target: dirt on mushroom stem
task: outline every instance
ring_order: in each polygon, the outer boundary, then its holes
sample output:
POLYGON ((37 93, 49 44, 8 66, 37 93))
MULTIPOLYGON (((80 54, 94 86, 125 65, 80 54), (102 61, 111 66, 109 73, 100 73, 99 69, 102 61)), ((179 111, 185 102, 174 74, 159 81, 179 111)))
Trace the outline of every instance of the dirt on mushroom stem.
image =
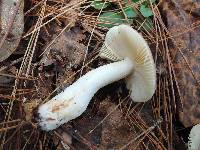
MULTIPOLYGON (((120 118, 121 112, 125 112, 124 116, 128 115, 125 118, 125 122, 129 121, 125 127, 129 126, 132 130, 128 133, 132 135, 136 135, 133 132, 134 128, 139 125, 139 130, 138 135, 141 131, 145 131, 146 128, 143 128, 144 123, 148 122, 144 118, 152 117, 154 113, 154 119, 159 118, 160 115, 164 116, 165 120, 161 126, 156 129, 158 130, 152 131, 155 135, 150 137, 151 133, 146 136, 145 140, 141 139, 138 143, 143 149, 147 148, 152 149, 158 148, 161 149, 165 149, 170 148, 170 144, 172 144, 172 138, 173 140, 173 145, 175 149, 185 149, 185 142, 187 142, 187 138, 184 143, 179 133, 183 133, 185 137, 188 135, 186 130, 184 126, 180 126, 169 118, 175 113, 171 111, 170 107, 175 107, 172 102, 170 97, 173 93, 171 87, 176 86, 170 83, 169 70, 167 63, 169 60, 164 56, 168 54, 161 42, 165 43, 163 37, 168 38, 172 37, 162 31, 164 27, 163 26, 163 22, 156 19, 162 17, 157 13, 159 13, 157 6, 152 6, 155 19, 154 17, 155 24, 155 28, 154 32, 156 36, 150 32, 146 32, 142 30, 140 30, 143 34, 146 33, 145 37, 150 39, 152 41, 149 43, 156 43, 154 48, 155 52, 155 56, 161 59, 162 65, 162 69, 158 74, 158 90, 152 102, 152 108, 153 109, 149 108, 151 113, 153 110, 153 114, 149 113, 143 117, 143 121, 138 119, 141 115, 140 112, 147 109, 142 106, 151 106, 151 104, 149 103, 139 105, 131 104, 132 105, 124 108, 127 108, 122 110, 121 104, 118 109, 113 114, 114 118, 120 118), (157 44, 153 39, 160 41, 159 46, 157 44), (147 145, 144 143, 151 143, 151 146, 147 145), (175 130, 171 130, 171 127, 176 128, 175 130), (164 74, 161 73, 164 67, 164 74), (159 137, 158 142, 155 138, 159 137), (138 117, 134 115, 139 113, 138 117), (134 124, 135 121, 138 124, 134 124), (173 131, 173 137, 171 134, 173 131), (157 30, 161 30, 160 32, 157 30)), ((111 147, 115 145, 120 145, 121 139, 111 138, 120 132, 116 132, 119 124, 114 122, 111 120, 112 124, 116 130, 111 131, 109 126, 110 124, 110 119, 113 119, 108 116, 108 120, 103 121, 103 125, 99 126, 98 130, 94 130, 93 139, 90 138, 90 135, 88 138, 88 132, 95 127, 98 123, 102 121, 107 114, 104 110, 105 109, 101 110, 100 106, 99 101, 107 103, 107 100, 100 100, 99 97, 105 97, 101 99, 104 99, 107 95, 111 96, 110 100, 113 104, 106 106, 105 110, 108 110, 107 107, 116 107, 123 96, 128 95, 128 91, 124 91, 125 87, 122 81, 109 86, 105 87, 104 92, 97 93, 98 98, 95 96, 90 106, 88 111, 81 117, 73 121, 72 128, 73 131, 81 132, 81 136, 76 138, 76 143, 71 143, 80 148, 85 144, 90 146, 93 144, 100 144, 100 146, 111 147), (105 139, 101 139, 101 137, 106 137, 105 139), (111 91, 119 91, 116 93, 111 91), (87 137, 84 139, 79 137, 87 137), (96 116, 92 119, 91 116, 96 116), (105 133, 101 134, 103 130, 105 133), (122 89, 119 87, 123 87, 122 89), (108 142, 111 141, 111 143, 108 142)), ((59 141, 57 137, 55 138, 50 134, 45 135, 39 130, 34 130, 32 135, 32 129, 30 124, 29 128, 17 128, 20 126, 9 131, 5 128, 0 128, 0 130, 7 131, 7 136, 5 136, 5 139, 9 139, 3 146, 7 149, 12 148, 12 144, 13 145, 18 148, 23 146, 27 149, 35 147, 39 149, 41 148, 51 149, 52 147, 48 145, 54 145, 54 149, 58 145, 59 141), (30 136, 31 140, 28 140, 30 136), (24 137, 27 140, 23 140, 24 137), (24 144, 27 143, 27 145, 24 144)), ((62 59, 54 61, 53 65, 57 66, 49 69, 54 70, 53 74, 49 73, 48 67, 42 71, 46 73, 45 77, 50 76, 48 75, 57 76, 51 80, 43 80, 40 85, 37 84, 38 91, 40 91, 38 95, 42 97, 42 101, 57 87, 59 83, 61 83, 66 79, 63 79, 72 75, 80 68, 82 63, 78 64, 70 70, 62 67, 58 67, 58 64, 63 64, 63 57, 62 59), (48 88, 43 82, 47 83, 48 86, 52 86, 48 93, 44 89, 48 88), (59 82, 57 83, 54 81, 59 73, 59 82), (53 86, 48 84, 52 82, 54 84, 53 86), (65 71, 57 71, 62 69, 65 71)), ((1 122, 9 127, 13 127, 18 124, 18 117, 23 118, 17 113, 21 113, 18 105, 18 101, 22 100, 20 99, 15 100, 14 106, 15 108, 8 107, 8 102, 14 99, 10 96, 14 83, 8 85, 8 87, 3 86, 0 87, 1 97, 1 113, 0 114, 1 122), (4 121, 6 111, 3 110, 8 110, 12 108, 11 120, 17 122, 11 123, 4 121)), ((165 11, 172 15, 177 12, 181 15, 183 11, 189 13, 193 18, 194 16, 198 17, 199 13, 198 8, 198 2, 178 0, 178 1, 163 1, 165 4, 169 2, 169 7, 165 11), (179 9, 182 7, 183 9, 179 9)), ((90 43, 94 45, 90 47, 87 59, 87 62, 94 58, 94 53, 93 48, 98 49, 98 46, 95 47, 96 43, 101 43, 102 35, 99 39, 96 35, 96 33, 101 33, 97 35, 101 35, 106 31, 97 27, 95 30, 94 43, 93 42, 90 43)), ((47 10, 54 15, 60 13, 60 9, 57 9, 57 6, 63 5, 65 1, 51 1, 51 4, 49 2, 47 10), (56 3, 59 3, 59 5, 51 5, 56 3)), ((96 22, 94 17, 91 15, 91 12, 87 12, 85 15, 83 11, 83 15, 89 16, 87 20, 84 17, 83 21, 86 25, 85 26, 89 25, 91 30, 86 30, 91 32, 93 26, 96 22)), ((78 7, 72 12, 78 17, 74 17, 66 18, 67 15, 59 17, 55 22, 62 25, 61 19, 68 20, 68 19, 73 21, 78 19, 81 15, 76 13, 82 8, 78 7)), ((99 65, 106 62, 98 59, 92 62, 83 72, 88 72, 91 68, 95 68, 99 65)), ((174 18, 177 25, 174 25, 175 28, 180 27, 180 21, 183 23, 183 21, 176 19, 178 17, 168 17, 164 14, 162 18, 166 17, 168 21, 164 20, 165 22, 169 22, 170 26, 170 20, 174 21, 174 18)), ((39 4, 39 7, 34 8, 34 10, 29 14, 32 19, 37 18, 41 8, 39 4)), ((37 99, 39 97, 34 97, 32 93, 26 93, 24 89, 23 95, 21 92, 19 97, 25 97, 29 100, 33 99, 37 99)), ((48 24, 48 25, 41 29, 43 30, 48 38, 48 32, 51 34, 55 28, 48 24)), ((22 56, 26 48, 24 43, 22 49, 12 56, 12 58, 22 56)), ((38 52, 41 53, 41 49, 40 48, 47 44, 44 41, 40 39, 38 52)), ((184 27, 184 33, 187 32, 188 27, 190 29, 196 28, 194 23, 192 26, 186 26, 186 30, 184 27)), ((90 34, 88 32, 86 38, 84 38, 85 46, 87 45, 90 34)), ((179 33, 182 34, 183 32, 179 30, 177 35, 174 31, 175 39, 179 39, 179 33)), ((198 120, 194 114, 195 109, 192 109, 191 115, 188 116, 194 116, 193 120, 198 120)), ((71 78, 67 85, 71 84, 76 78, 76 77, 71 78)), ((36 20, 30 22, 32 26, 30 32, 34 27, 36 20)), ((183 40, 191 42, 195 40, 190 40, 191 36, 183 40)), ((186 73, 187 77, 185 81, 189 80, 193 81, 186 73)), ((182 120, 191 122, 190 118, 182 119, 182 120)), ((32 2, 35 4, 42 3, 40 1, 36 1, 32 2)), ((179 75, 178 83, 179 85, 181 81, 181 77, 179 75)), ((159 3, 160 10, 162 11, 164 9, 159 3)), ((196 62, 194 65, 194 70, 196 70, 196 62)), ((175 53, 174 48, 170 52, 175 53)), ((150 120, 148 126, 152 125, 150 120)), ((126 137, 123 134, 127 132, 122 133, 122 137, 126 137)), ((140 23, 138 28, 142 28, 140 23)), ((190 62, 195 62, 192 58, 190 62)), ((184 101, 184 106, 187 101, 188 100, 184 101)), ((3 141, 1 137, 0 139, 1 143, 3 141)), ((46 37, 46 41, 50 40, 46 37)), ((27 39, 25 39, 25 43, 27 43, 27 39)), ((184 60, 180 63, 184 64, 184 60)), ((184 93, 184 89, 180 91, 184 93)), ((62 28, 58 28, 57 27, 58 31, 62 28)), ((73 3, 76 1, 69 1, 73 3)), ((199 26, 197 22, 196 27, 199 26)), ((190 106, 191 102, 187 104, 190 106)), ((75 137, 74 135, 73 142, 74 142, 75 137)), ((86 146, 86 148, 92 148, 87 146, 86 146)), ((195 38, 194 34, 191 35, 195 38)), ((199 44, 193 44, 196 46, 199 44)), ((190 50, 189 53, 193 53, 190 50)), ((190 57, 188 54, 186 57, 190 57)), ((176 66, 179 69, 183 69, 176 66)), ((186 89, 186 86, 182 86, 186 89)), ((36 87, 30 87, 34 89, 36 87)), ((186 109, 190 109, 187 106, 186 109)), ((25 5, 28 6, 33 6, 31 5, 25 5)), ((84 4, 87 6, 89 4, 84 4)), ((59 58, 58 56, 54 58, 59 58)), ((189 95, 188 97, 192 99, 189 95)), ((120 122, 121 124, 124 120, 120 122)), ((59 49, 59 46, 56 48, 59 49)), ((28 20, 26 23, 30 21, 28 20)), ((79 49, 79 51, 83 51, 79 49)), ((159 65, 157 61, 158 66, 159 65)), ((128 136, 128 134, 125 135, 128 136)))

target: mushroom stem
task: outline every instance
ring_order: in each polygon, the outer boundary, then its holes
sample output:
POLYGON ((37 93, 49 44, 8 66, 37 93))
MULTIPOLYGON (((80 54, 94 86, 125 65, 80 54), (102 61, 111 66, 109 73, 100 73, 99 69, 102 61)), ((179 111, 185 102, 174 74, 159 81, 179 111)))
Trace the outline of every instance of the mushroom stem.
POLYGON ((200 150, 200 124, 196 124, 198 125, 193 126, 190 132, 189 137, 188 146, 188 150, 200 150))
POLYGON ((41 105, 38 109, 38 122, 40 126, 42 129, 47 131, 52 130, 69 121, 81 115, 86 109, 90 101, 96 92, 101 88, 115 81, 117 81, 129 75, 133 71, 134 67, 133 61, 132 61, 128 58, 123 59, 123 60, 105 65, 91 71, 87 73, 70 86, 68 87, 62 92, 54 97, 49 101, 46 103, 41 105))

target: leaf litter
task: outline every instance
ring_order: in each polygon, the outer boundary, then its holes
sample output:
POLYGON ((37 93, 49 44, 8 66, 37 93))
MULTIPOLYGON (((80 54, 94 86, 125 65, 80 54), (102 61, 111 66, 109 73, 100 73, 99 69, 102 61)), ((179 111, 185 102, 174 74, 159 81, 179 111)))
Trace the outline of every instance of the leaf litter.
POLYGON ((16 1, 17 0, 12 0, 6 1, 8 0, 2 0, 1 3, 0 7, 1 23, 0 25, 1 29, 0 40, 1 38, 0 51, 0 62, 1 62, 9 57, 17 48, 23 33, 24 27, 24 11, 23 13, 24 5, 24 1, 22 0, 21 1, 19 6, 17 8, 16 1), (5 35, 8 38, 4 39, 5 35), (10 25, 10 24, 12 24, 11 28, 10 25))
MULTIPOLYGON (((105 22, 98 17, 103 13, 99 6, 103 4, 101 2, 96 10, 90 1, 65 0, 57 1, 39 1, 35 1, 24 1, 27 4, 25 28, 18 37, 18 43, 23 31, 24 35, 21 41, 26 45, 20 45, 13 43, 14 47, 13 52, 18 47, 23 47, 19 55, 14 53, 9 53, 10 58, 2 53, 5 56, 1 65, 2 69, 0 83, 0 105, 1 109, 0 118, 0 143, 2 148, 7 149, 105 149, 158 149, 162 150, 171 149, 186 149, 187 126, 191 126, 195 123, 198 123, 198 116, 193 115, 199 110, 192 109, 190 113, 192 115, 184 119, 185 113, 189 108, 183 106, 187 105, 196 107, 193 103, 187 104, 188 100, 198 98, 198 94, 182 90, 182 83, 184 87, 191 85, 194 92, 198 87, 194 81, 194 75, 199 80, 198 73, 199 69, 196 69, 195 62, 199 59, 197 34, 199 25, 196 21, 199 12, 197 3, 190 1, 180 1, 172 2, 166 1, 158 4, 153 1, 153 5, 142 1, 133 1, 127 7, 132 9, 128 15, 134 20, 137 13, 137 18, 132 25, 135 28, 147 39, 151 47, 157 67, 157 90, 154 97, 150 102, 139 104, 133 103, 128 97, 128 93, 125 87, 121 81, 105 87, 96 94, 85 113, 54 131, 49 133, 42 132, 34 121, 34 108, 46 101, 52 96, 67 86, 73 83, 81 75, 98 66, 107 63, 97 57, 98 50, 103 42, 102 39, 108 28, 120 22, 127 23, 126 18, 126 12, 123 13, 124 2, 110 1, 108 3, 115 3, 104 8, 105 13, 111 13, 105 9, 117 8, 122 18, 117 17, 110 20, 106 18, 107 24, 103 24, 103 28, 99 25, 105 22), (177 31, 176 29, 180 22, 182 22, 184 27, 192 27, 190 25, 181 21, 184 19, 193 25, 196 31, 192 34, 185 28, 177 31), (180 73, 180 69, 184 67, 192 66, 190 70, 183 71, 188 75, 186 79, 180 73), (184 46, 180 48, 187 59, 189 65, 185 64, 185 59, 180 55, 179 45, 184 46), (20 57, 24 54, 24 58, 16 63, 11 63, 20 57), (191 49, 193 53, 186 51, 187 47, 191 49), (10 77, 7 82, 5 74, 10 77), (189 20, 185 14, 190 14, 189 20), (176 115, 180 113, 180 120, 176 115), (167 41, 173 37, 173 41, 167 41), (136 2, 137 6, 131 5, 136 2), (162 21, 160 13, 164 19, 162 21), (88 35, 92 37, 90 41, 88 35), (139 10, 145 6, 145 9, 139 10), (182 112, 176 111, 182 109, 182 112), (177 11, 179 15, 176 16, 177 11)), ((11 26, 14 28, 15 24, 11 26)))
POLYGON ((198 26, 199 22, 195 23, 199 18, 200 12, 197 13, 197 5, 199 2, 195 3, 193 8, 187 6, 193 4, 191 0, 185 1, 179 1, 174 2, 166 1, 163 5, 163 11, 166 16, 167 25, 172 37, 169 39, 173 41, 173 45, 170 45, 169 49, 171 54, 174 71, 174 73, 179 91, 179 95, 181 99, 182 107, 179 112, 181 122, 187 127, 194 125, 200 122, 200 90, 200 50, 199 52, 200 47, 199 42, 200 44, 200 30, 198 26), (179 26, 179 28, 176 27, 179 26))

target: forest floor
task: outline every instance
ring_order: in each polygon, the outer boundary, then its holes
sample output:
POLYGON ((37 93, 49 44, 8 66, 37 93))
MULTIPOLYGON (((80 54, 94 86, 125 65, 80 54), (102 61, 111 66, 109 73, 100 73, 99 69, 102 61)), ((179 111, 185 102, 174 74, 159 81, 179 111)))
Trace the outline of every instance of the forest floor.
POLYGON ((151 149, 162 150, 187 150, 188 137, 191 127, 200 122, 200 16, 200 2, 189 0, 166 0, 162 1, 154 0, 51 0, 2 0, 0 4, 1 25, 0 44, 0 149, 15 150, 44 149, 48 150, 75 149, 79 150, 96 149, 104 150, 108 149, 147 150, 151 149), (144 103, 136 103, 131 100, 129 93, 123 80, 118 81, 104 87, 97 92, 91 101, 86 111, 79 117, 50 132, 42 131, 38 126, 33 115, 33 110, 38 106, 47 101, 65 88, 73 83, 81 76, 93 69, 111 62, 99 57, 99 51, 103 44, 107 31, 112 27, 120 24, 128 24, 141 33, 150 46, 156 66, 157 84, 156 91, 152 99, 144 103))

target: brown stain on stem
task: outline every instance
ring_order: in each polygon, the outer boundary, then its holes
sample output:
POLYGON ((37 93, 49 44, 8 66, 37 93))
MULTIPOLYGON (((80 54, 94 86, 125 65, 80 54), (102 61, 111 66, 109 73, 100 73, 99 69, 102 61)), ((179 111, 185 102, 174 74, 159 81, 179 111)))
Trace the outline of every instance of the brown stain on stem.
POLYGON ((60 111, 60 109, 65 108, 67 108, 71 103, 73 99, 73 97, 71 98, 67 101, 66 100, 61 103, 57 104, 54 106, 53 105, 52 112, 54 113, 58 111, 60 111))
POLYGON ((45 119, 48 121, 54 121, 55 119, 48 117, 50 118, 45 119))

